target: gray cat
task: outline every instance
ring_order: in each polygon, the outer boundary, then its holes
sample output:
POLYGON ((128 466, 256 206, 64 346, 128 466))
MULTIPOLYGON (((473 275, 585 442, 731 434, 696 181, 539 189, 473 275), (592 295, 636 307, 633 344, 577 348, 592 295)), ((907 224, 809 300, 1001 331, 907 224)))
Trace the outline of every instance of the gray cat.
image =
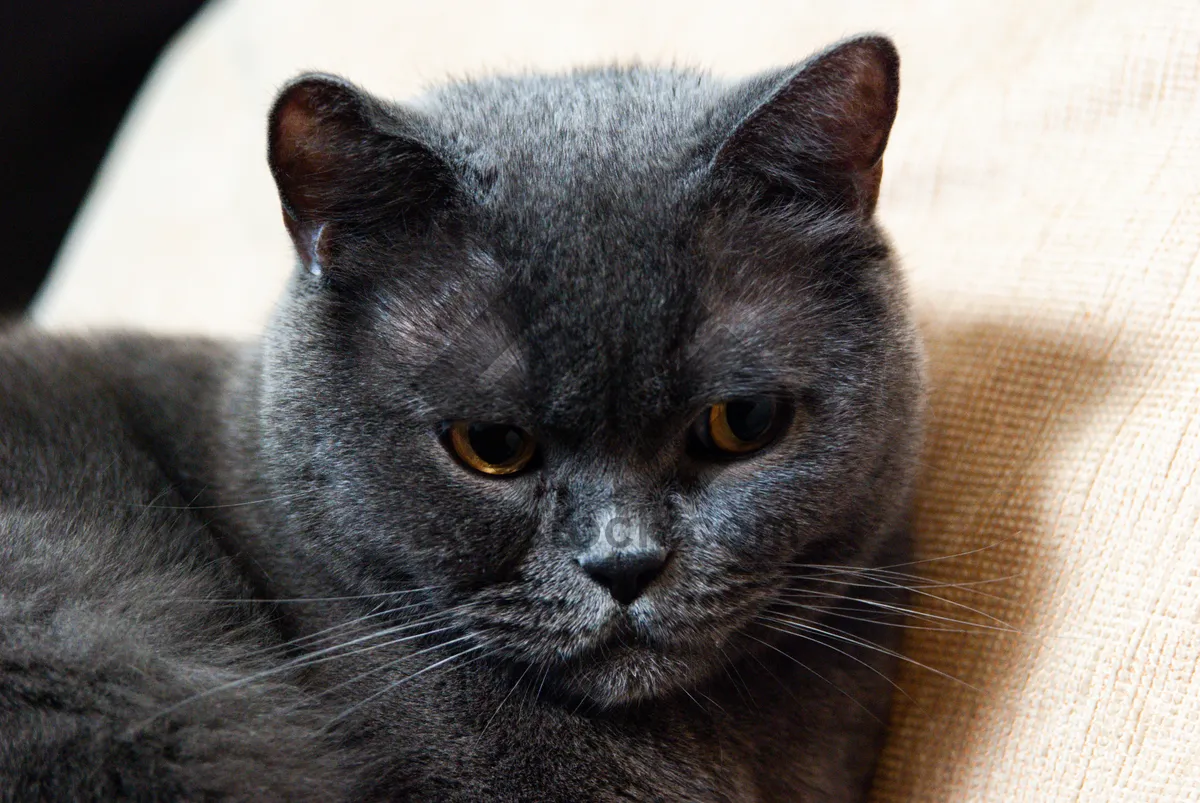
POLYGON ((214 343, 121 336, 77 340, 16 329, 0 337, 0 795, 2 800, 861 800, 869 784, 887 718, 902 596, 896 583, 865 581, 861 570, 903 564, 923 405, 920 350, 889 247, 873 220, 884 148, 897 106, 898 56, 886 38, 847 41, 795 67, 732 84, 684 70, 608 69, 449 84, 406 108, 384 103, 333 77, 304 76, 284 89, 270 114, 269 159, 301 263, 261 342, 245 351, 214 343))

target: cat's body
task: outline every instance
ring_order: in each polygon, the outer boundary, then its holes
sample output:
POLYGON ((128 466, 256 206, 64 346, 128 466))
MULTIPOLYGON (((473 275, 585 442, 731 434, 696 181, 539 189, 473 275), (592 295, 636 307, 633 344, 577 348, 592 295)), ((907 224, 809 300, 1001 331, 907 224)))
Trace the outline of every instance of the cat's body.
POLYGON ((731 86, 691 73, 616 70, 451 86, 427 98, 420 113, 388 108, 335 80, 308 78, 285 91, 272 116, 271 160, 302 265, 260 346, 239 354, 211 344, 129 339, 87 343, 19 333, 0 341, 0 426, 0 732, 0 797, 251 798, 769 800, 857 801, 868 784, 888 712, 896 588, 860 581, 841 567, 890 566, 907 560, 906 515, 920 429, 920 355, 886 245, 871 221, 881 153, 895 108, 895 55, 884 41, 869 38, 846 44, 802 68, 731 86), (498 422, 533 445, 513 471, 462 452, 453 422, 498 422), (725 398, 772 416, 743 454, 714 453, 725 398))
POLYGON ((280 641, 268 610, 244 602, 215 604, 204 600, 247 600, 255 597, 235 565, 179 491, 172 470, 180 449, 194 449, 214 424, 213 405, 232 357, 212 345, 120 337, 94 343, 19 332, 0 336, 0 421, 0 562, 0 800, 181 799, 252 799, 258 794, 293 799, 322 799, 347 787, 333 771, 333 754, 313 739, 322 722, 307 714, 279 716, 278 712, 304 701, 294 686, 260 683, 169 712, 170 705, 272 665, 249 653, 280 641))

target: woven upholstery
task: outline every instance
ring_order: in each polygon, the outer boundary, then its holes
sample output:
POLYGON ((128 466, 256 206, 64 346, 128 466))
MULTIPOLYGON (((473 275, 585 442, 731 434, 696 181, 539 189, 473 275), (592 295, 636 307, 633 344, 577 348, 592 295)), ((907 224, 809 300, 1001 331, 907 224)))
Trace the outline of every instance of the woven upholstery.
POLYGON ((904 59, 901 113, 890 144, 880 211, 905 264, 931 358, 931 427, 917 514, 918 551, 930 561, 911 568, 939 583, 973 585, 925 589, 925 615, 907 635, 905 665, 890 739, 875 789, 875 801, 1200 800, 1200 486, 1195 482, 1200 441, 1200 2, 1103 2, 738 2, 608 0, 581 8, 562 2, 501 3, 232 0, 212 7, 170 50, 125 128, 38 308, 39 319, 56 327, 107 324, 245 335, 258 329, 292 261, 263 157, 263 118, 275 87, 302 67, 340 72, 378 92, 400 98, 445 75, 632 58, 702 65, 733 75, 792 61, 846 34, 876 29, 894 35, 904 59))

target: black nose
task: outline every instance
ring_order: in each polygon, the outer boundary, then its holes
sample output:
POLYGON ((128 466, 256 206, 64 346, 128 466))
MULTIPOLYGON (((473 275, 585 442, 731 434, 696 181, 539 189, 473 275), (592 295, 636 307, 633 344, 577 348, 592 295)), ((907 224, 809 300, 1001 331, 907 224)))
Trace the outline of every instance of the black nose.
POLYGON ((667 551, 659 545, 631 545, 626 547, 609 549, 598 553, 590 552, 579 559, 580 565, 593 580, 606 588, 619 604, 628 605, 638 598, 660 573, 666 561, 667 551))

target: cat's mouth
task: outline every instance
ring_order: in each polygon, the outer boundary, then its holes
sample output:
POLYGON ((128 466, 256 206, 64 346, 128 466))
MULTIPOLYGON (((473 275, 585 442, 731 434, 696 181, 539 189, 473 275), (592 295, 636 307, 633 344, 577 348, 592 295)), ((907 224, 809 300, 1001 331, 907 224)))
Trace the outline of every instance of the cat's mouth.
POLYGON ((583 697, 602 707, 619 707, 665 696, 683 686, 694 682, 704 671, 706 663, 702 656, 663 651, 643 644, 625 642, 602 645, 560 668, 557 674, 559 683, 570 695, 583 697))
POLYGON ((575 697, 582 697, 601 707, 617 707, 666 696, 685 686, 693 684, 708 674, 711 668, 713 649, 704 650, 693 644, 669 638, 641 624, 633 617, 623 614, 613 619, 602 635, 556 666, 554 673, 562 690, 575 697))
POLYGON ((734 595, 722 605, 695 605, 660 592, 621 606, 602 604, 557 606, 542 599, 489 598, 487 605, 476 602, 468 608, 463 625, 480 635, 517 676, 535 678, 539 688, 571 700, 584 700, 607 709, 671 696, 712 676, 738 650, 729 644, 757 608, 751 596, 734 595))

